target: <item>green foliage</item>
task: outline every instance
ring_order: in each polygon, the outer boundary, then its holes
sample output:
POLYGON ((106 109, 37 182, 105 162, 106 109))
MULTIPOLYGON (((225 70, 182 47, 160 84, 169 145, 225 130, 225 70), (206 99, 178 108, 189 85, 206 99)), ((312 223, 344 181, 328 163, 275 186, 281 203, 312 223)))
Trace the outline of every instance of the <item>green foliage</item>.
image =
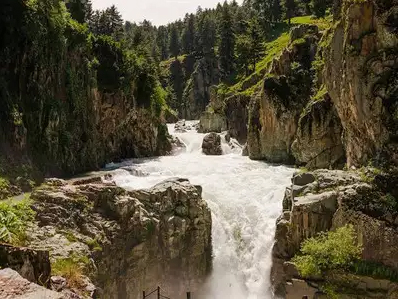
POLYGON ((10 243, 16 245, 24 245, 26 238, 26 233, 25 233, 28 223, 34 221, 35 214, 30 206, 30 201, 28 197, 23 200, 18 202, 4 201, 0 202, 0 242, 10 243))
POLYGON ((337 269, 348 270, 360 257, 362 250, 362 248, 357 244, 355 231, 352 225, 348 225, 337 229, 335 232, 321 233, 317 237, 308 239, 304 241, 301 247, 301 253, 293 258, 293 261, 296 265, 301 275, 305 277, 318 276, 323 274, 328 271, 337 269))
POLYGON ((99 242, 97 238, 93 238, 95 239, 89 239, 86 243, 90 248, 92 250, 96 252, 100 252, 102 251, 102 247, 99 242))
POLYGON ((180 39, 178 31, 178 29, 176 26, 172 26, 171 28, 170 35, 169 46, 169 50, 173 57, 177 58, 180 53, 180 39))
POLYGON ((235 35, 233 29, 233 22, 231 12, 229 7, 226 2, 225 2, 222 8, 222 12, 219 29, 220 38, 219 49, 219 65, 221 74, 223 79, 227 79, 234 71, 235 57, 235 35))

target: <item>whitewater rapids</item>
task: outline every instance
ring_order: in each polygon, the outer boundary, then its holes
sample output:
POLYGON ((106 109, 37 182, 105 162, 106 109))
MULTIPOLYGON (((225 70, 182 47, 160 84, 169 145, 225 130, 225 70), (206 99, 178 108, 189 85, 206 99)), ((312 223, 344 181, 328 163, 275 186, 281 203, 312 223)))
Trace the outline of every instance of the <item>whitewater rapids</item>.
POLYGON ((274 236, 276 219, 280 215, 285 187, 289 184, 294 169, 283 166, 272 166, 262 162, 252 161, 247 157, 242 157, 240 148, 231 149, 225 140, 222 144, 224 155, 220 156, 206 156, 201 153, 201 145, 204 135, 192 130, 185 133, 176 133, 173 125, 168 125, 169 133, 179 138, 186 145, 186 149, 174 155, 148 159, 137 159, 126 161, 119 165, 114 178, 118 185, 127 189, 148 188, 170 177, 179 177, 188 178, 192 184, 203 186, 203 197, 207 202, 212 212, 213 270, 199 294, 194 294, 194 298, 218 299, 222 298, 235 299, 267 299, 272 298, 270 287, 271 252, 274 236))

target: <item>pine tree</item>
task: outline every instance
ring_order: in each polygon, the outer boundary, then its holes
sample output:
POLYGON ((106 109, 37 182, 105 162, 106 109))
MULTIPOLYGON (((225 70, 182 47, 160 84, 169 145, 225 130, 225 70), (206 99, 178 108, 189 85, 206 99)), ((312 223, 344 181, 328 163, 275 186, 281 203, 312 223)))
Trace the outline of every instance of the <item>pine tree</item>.
POLYGON ((70 0, 65 3, 65 4, 70 13, 72 18, 81 23, 87 22, 90 18, 92 13, 92 5, 91 0, 70 0))
POLYGON ((157 33, 156 42, 160 52, 161 60, 166 60, 168 57, 168 34, 167 30, 165 26, 160 26, 157 31, 157 33))
POLYGON ((173 23, 170 29, 169 49, 169 50, 172 56, 176 59, 177 59, 179 54, 180 54, 180 45, 179 34, 177 26, 174 24, 173 23))
POLYGON ((279 22, 282 18, 282 12, 281 1, 279 0, 274 0, 272 1, 271 10, 272 20, 274 23, 279 22))
POLYGON ((183 52, 189 54, 191 54, 194 50, 195 36, 196 38, 195 27, 195 16, 192 14, 186 16, 185 21, 185 27, 183 31, 182 38, 182 44, 183 52))
POLYGON ((326 0, 312 0, 311 3, 313 13, 316 17, 320 18, 325 16, 327 7, 327 4, 326 0))
POLYGON ((294 15, 294 13, 296 6, 295 0, 285 0, 284 4, 285 8, 285 15, 288 20, 289 27, 291 24, 291 19, 294 15))
POLYGON ((246 75, 249 75, 250 58, 251 50, 251 42, 249 38, 246 34, 242 34, 237 37, 236 42, 236 48, 237 64, 241 72, 243 70, 246 75))
POLYGON ((222 76, 224 79, 231 75, 234 70, 234 60, 235 52, 234 54, 235 46, 235 36, 233 30, 233 25, 232 18, 227 2, 224 2, 222 9, 222 13, 220 23, 219 32, 220 36, 219 53, 219 64, 222 76))
POLYGON ((263 50, 263 46, 261 42, 261 32, 260 27, 258 21, 255 19, 251 21, 250 28, 250 57, 253 65, 253 69, 255 72, 256 66, 256 65, 261 56, 263 50))
POLYGON ((214 48, 216 44, 217 38, 217 33, 216 24, 214 20, 208 15, 204 14, 199 21, 198 26, 198 34, 196 40, 197 40, 196 45, 196 51, 201 54, 206 55, 214 53, 214 48))

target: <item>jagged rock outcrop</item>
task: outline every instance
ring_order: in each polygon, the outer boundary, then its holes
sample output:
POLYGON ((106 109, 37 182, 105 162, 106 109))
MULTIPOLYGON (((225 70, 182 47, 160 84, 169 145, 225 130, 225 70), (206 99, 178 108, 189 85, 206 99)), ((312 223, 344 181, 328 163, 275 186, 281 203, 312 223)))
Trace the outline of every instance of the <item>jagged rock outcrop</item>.
POLYGON ((218 134, 213 132, 206 135, 203 140, 202 146, 202 150, 205 155, 222 155, 221 136, 218 134))
POLYGON ((228 132, 232 135, 230 136, 234 138, 241 144, 245 144, 247 140, 247 135, 248 113, 248 108, 250 101, 251 97, 248 95, 242 94, 239 94, 228 97, 225 101, 224 113, 227 119, 227 124, 228 132))
POLYGON ((292 153, 295 158, 297 164, 302 165, 310 169, 323 168, 336 168, 343 165, 345 160, 345 154, 342 142, 342 133, 343 129, 336 110, 327 93, 319 99, 310 102, 305 109, 302 114, 299 121, 295 140, 292 145, 292 153))
POLYGON ((49 250, 51 259, 53 263, 66 258, 75 257, 83 257, 87 274, 99 289, 99 296, 106 298, 136 298, 141 295, 143 290, 155 287, 161 282, 170 295, 176 295, 189 289, 194 290, 196 283, 205 277, 211 266, 211 215, 206 203, 201 197, 201 188, 190 184, 186 179, 170 179, 159 184, 150 189, 129 191, 119 187, 110 181, 80 180, 69 183, 62 180, 48 180, 46 184, 34 191, 31 196, 37 222, 29 227, 28 240, 30 247, 49 250))
MULTIPOLYGON (((393 207, 397 201, 396 192, 391 194, 391 187, 385 187, 395 183, 397 179, 396 175, 379 173, 371 169, 357 172, 318 170, 311 173, 300 174, 294 177, 292 186, 287 189, 283 205, 284 211, 277 223, 276 240, 273 250, 273 267, 271 276, 274 288, 278 294, 285 295, 287 290, 292 288, 292 284, 286 285, 286 281, 290 281, 294 278, 300 278, 297 272, 292 271, 288 261, 298 252, 303 241, 322 232, 341 227, 347 224, 352 224, 357 234, 359 243, 363 246, 362 261, 378 264, 391 269, 398 269, 397 258, 398 254, 397 247, 398 242, 396 221, 398 220, 398 213, 393 207)), ((388 295, 393 287, 396 291, 396 287, 388 282, 381 298, 395 298, 388 295)), ((353 286, 358 282, 358 278, 351 284, 353 286)), ((336 280, 341 280, 341 272, 336 280)), ((370 291, 375 291, 369 286, 370 291)))
POLYGON ((211 86, 219 84, 219 77, 220 77, 217 60, 215 57, 209 57, 205 56, 196 62, 195 69, 187 83, 184 92, 183 101, 184 105, 183 112, 183 117, 190 120, 199 119, 201 114, 206 108, 210 101, 210 96, 211 86))
POLYGON ((344 130, 344 141, 348 165, 360 166, 367 163, 371 158, 384 165, 398 165, 398 145, 397 140, 398 124, 397 115, 398 81, 398 41, 397 2, 385 0, 377 1, 373 0, 359 1, 343 0, 341 4, 341 9, 336 16, 339 21, 335 26, 329 41, 329 46, 324 50, 325 66, 323 79, 341 120, 344 130))
POLYGON ((298 127, 298 122, 302 111, 309 100, 311 95, 312 78, 311 73, 311 65, 317 51, 318 31, 316 26, 303 25, 298 29, 291 31, 296 33, 291 35, 291 39, 289 47, 285 49, 279 58, 274 60, 271 66, 269 73, 266 77, 263 84, 263 88, 260 94, 253 98, 249 107, 248 140, 249 157, 253 159, 264 159, 271 162, 277 162, 290 163, 294 161, 291 149, 298 127))

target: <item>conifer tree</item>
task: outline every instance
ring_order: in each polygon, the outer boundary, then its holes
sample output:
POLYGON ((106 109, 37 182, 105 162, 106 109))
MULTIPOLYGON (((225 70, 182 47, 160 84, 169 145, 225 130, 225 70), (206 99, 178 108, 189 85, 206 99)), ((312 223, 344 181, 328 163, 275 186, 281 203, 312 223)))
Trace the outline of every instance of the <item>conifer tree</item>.
POLYGON ((284 4, 285 8, 285 15, 287 20, 288 18, 288 24, 291 25, 291 19, 294 15, 294 13, 296 6, 295 0, 285 0, 284 4))
POLYGON ((195 27, 195 16, 192 14, 186 16, 185 21, 185 27, 183 31, 182 38, 182 46, 183 52, 187 54, 191 54, 194 50, 195 36, 196 38, 195 27))
POLYGON ((325 16, 326 11, 327 7, 327 3, 326 0, 312 0, 311 3, 313 13, 316 17, 320 18, 325 16))
POLYGON ((177 59, 179 54, 180 54, 180 45, 179 34, 177 26, 174 24, 173 24, 170 29, 170 33, 169 48, 170 54, 176 59, 177 59))
POLYGON ((219 53, 219 65, 221 74, 224 79, 231 75, 234 70, 234 60, 235 56, 234 52, 235 48, 235 36, 233 30, 233 26, 232 17, 229 8, 228 3, 224 2, 222 9, 222 12, 220 22, 219 32, 220 36, 219 53))

